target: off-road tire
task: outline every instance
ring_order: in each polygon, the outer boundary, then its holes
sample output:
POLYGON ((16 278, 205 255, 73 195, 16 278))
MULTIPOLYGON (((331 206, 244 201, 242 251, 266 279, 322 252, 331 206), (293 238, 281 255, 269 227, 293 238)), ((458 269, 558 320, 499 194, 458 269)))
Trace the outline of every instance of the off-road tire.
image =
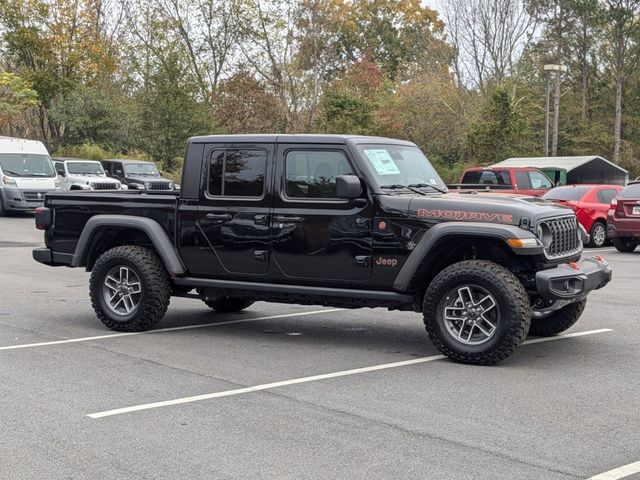
POLYGON ((423 312, 425 328, 430 338, 440 352, 448 358, 463 363, 479 365, 492 365, 509 357, 527 336, 531 320, 530 300, 522 284, 515 275, 505 268, 491 261, 472 260, 459 262, 444 269, 432 280, 426 291, 423 304, 423 312), (446 293, 452 289, 470 284, 480 285, 494 297, 499 310, 499 319, 496 333, 484 345, 466 345, 453 338, 444 325, 443 312, 446 293))
POLYGON ((233 297, 225 297, 215 300, 208 300, 205 298, 203 298, 203 302, 210 308, 215 311, 222 313, 232 313, 237 312, 243 310, 247 308, 254 303, 254 301, 241 298, 233 297))
POLYGON ((607 237, 607 229, 606 224, 600 221, 596 221, 592 226, 590 234, 589 243, 588 247, 595 248, 600 248, 604 246, 607 242, 608 238, 607 237), (601 229, 604 234, 602 242, 596 242, 594 233, 601 229))
POLYGON ((639 243, 631 238, 625 237, 620 238, 614 238, 613 243, 614 247, 620 252, 627 253, 633 253, 639 243))
POLYGON ((93 309, 100 320, 112 330, 129 332, 147 330, 158 323, 163 317, 169 305, 171 293, 171 285, 169 276, 162 262, 156 253, 150 249, 138 246, 120 246, 111 249, 102 254, 95 263, 92 270, 90 281, 90 296, 93 309), (123 265, 133 270, 141 281, 141 293, 137 309, 127 317, 119 316, 111 312, 104 302, 103 283, 106 275, 112 268, 119 265, 123 265))
POLYGON ((570 304, 555 312, 549 316, 544 318, 532 318, 529 335, 544 337, 554 336, 568 329, 576 323, 581 316, 587 303, 587 299, 570 304))

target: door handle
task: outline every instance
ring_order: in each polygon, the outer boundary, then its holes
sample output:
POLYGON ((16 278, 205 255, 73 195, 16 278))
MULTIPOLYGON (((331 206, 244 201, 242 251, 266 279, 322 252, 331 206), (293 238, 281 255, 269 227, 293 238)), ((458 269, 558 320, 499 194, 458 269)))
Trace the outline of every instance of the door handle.
POLYGON ((302 223, 303 221, 303 217, 293 216, 276 215, 274 218, 275 222, 280 223, 302 223))
POLYGON ((231 214, 226 213, 224 214, 219 214, 209 213, 205 216, 207 220, 221 222, 230 221, 232 217, 231 214))

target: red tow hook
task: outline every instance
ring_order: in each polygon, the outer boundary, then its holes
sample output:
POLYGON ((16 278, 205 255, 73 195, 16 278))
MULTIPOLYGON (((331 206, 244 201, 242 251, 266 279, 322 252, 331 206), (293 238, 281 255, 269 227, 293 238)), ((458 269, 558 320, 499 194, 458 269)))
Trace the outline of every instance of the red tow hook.
POLYGON ((568 264, 571 268, 575 270, 579 270, 579 267, 577 263, 575 262, 568 262, 568 264))

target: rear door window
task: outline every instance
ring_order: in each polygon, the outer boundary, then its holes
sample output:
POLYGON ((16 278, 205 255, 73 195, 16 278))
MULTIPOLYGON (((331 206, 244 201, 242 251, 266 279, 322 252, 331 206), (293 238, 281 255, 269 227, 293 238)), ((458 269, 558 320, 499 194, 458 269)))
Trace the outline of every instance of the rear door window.
POLYGON ((602 189, 597 192, 597 196, 599 203, 604 204, 610 204, 613 199, 617 196, 617 191, 614 189, 602 189))
POLYGON ((212 151, 210 160, 208 184, 207 190, 209 195, 219 197, 243 197, 260 198, 264 195, 267 158, 267 150, 259 149, 221 149, 212 151))

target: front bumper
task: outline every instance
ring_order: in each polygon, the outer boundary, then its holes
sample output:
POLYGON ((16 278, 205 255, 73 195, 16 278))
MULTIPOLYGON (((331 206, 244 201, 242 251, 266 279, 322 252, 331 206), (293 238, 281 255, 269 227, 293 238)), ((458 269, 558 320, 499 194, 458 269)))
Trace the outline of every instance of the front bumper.
POLYGON ((45 194, 50 192, 48 191, 39 191, 23 190, 16 187, 12 187, 4 186, 0 191, 1 192, 5 209, 9 211, 32 211, 44 205, 45 194), (37 194, 38 192, 41 194, 41 198, 26 198, 25 193, 29 194, 32 193, 37 194))
POLYGON ((538 294, 547 300, 571 303, 583 299, 592 291, 603 287, 612 280, 612 272, 607 262, 600 257, 593 256, 578 262, 560 265, 554 268, 537 272, 535 277, 538 294))

